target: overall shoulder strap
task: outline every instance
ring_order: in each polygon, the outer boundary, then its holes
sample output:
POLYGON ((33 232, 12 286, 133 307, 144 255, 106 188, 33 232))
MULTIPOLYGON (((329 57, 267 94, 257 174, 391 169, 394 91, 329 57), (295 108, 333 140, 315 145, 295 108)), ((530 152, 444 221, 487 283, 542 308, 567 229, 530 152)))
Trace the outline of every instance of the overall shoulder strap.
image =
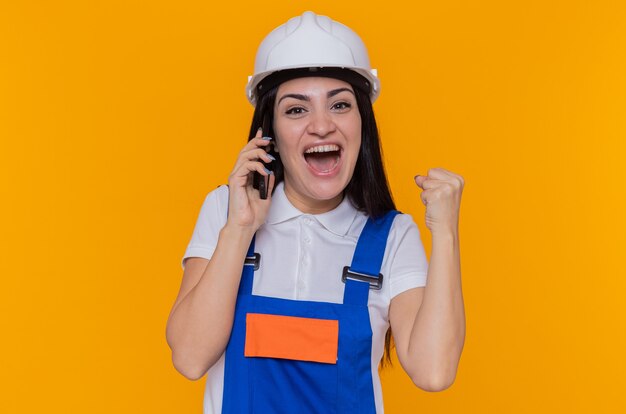
POLYGON ((254 252, 256 234, 252 239, 247 253, 242 272, 242 274, 238 292, 239 295, 251 295, 252 291, 254 275, 254 271, 259 268, 260 260, 260 255, 254 252))
POLYGON ((382 285, 383 276, 380 272, 387 242, 388 235, 395 217, 400 212, 396 210, 391 210, 381 217, 374 219, 370 217, 367 222, 358 239, 351 266, 344 268, 342 279, 345 283, 344 300, 344 304, 362 305, 366 307, 370 288, 380 289, 382 285))

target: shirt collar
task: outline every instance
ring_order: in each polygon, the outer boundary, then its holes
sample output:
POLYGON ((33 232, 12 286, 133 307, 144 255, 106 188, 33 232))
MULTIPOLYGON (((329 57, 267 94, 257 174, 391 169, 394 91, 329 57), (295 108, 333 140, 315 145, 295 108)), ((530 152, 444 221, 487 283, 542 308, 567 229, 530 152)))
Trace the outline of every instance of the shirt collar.
MULTIPOLYGON (((347 196, 344 196, 342 202, 333 210, 320 214, 313 214, 308 216, 314 217, 324 228, 337 235, 342 236, 346 235, 356 216, 358 211, 352 204, 347 196)), ((280 182, 277 186, 272 196, 272 199, 266 220, 267 224, 277 224, 305 214, 292 205, 288 199, 284 191, 284 182, 280 182)))

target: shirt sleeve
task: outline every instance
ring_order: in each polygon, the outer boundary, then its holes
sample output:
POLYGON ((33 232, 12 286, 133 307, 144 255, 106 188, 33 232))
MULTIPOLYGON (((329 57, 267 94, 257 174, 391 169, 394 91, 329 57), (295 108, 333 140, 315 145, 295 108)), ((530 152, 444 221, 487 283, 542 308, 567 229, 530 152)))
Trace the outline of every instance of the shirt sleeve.
POLYGON ((224 185, 212 191, 207 195, 201 207, 191 239, 184 254, 181 265, 184 271, 185 265, 185 260, 190 257, 200 257, 210 259, 216 247, 220 231, 226 223, 228 200, 228 187, 224 185))
POLYGON ((418 227, 409 214, 401 214, 396 217, 393 226, 396 227, 395 231, 393 255, 390 267, 390 287, 389 291, 391 299, 403 292, 412 288, 425 286, 427 281, 428 263, 418 227))

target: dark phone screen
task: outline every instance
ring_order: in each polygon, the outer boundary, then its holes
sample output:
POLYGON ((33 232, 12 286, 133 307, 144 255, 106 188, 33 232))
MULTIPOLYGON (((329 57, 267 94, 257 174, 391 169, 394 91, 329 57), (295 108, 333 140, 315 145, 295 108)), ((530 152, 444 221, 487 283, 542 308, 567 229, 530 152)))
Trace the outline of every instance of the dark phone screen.
MULTIPOLYGON (((267 195, 269 183, 269 177, 266 177, 257 172, 253 172, 253 188, 259 190, 261 200, 262 199, 267 199, 267 195)), ((273 162, 267 163, 262 160, 261 161, 268 170, 273 170, 273 162)), ((266 134, 269 129, 269 125, 264 121, 262 127, 263 133, 266 134)), ((271 146, 266 147, 266 152, 272 152, 271 146)))

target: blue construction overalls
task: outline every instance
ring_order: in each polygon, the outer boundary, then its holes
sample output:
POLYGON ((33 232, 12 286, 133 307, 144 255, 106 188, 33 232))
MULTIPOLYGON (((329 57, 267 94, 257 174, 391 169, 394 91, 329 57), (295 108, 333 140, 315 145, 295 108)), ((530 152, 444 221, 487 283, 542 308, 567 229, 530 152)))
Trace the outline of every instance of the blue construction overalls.
POLYGON ((379 289, 382 285, 381 267, 389 231, 398 211, 391 211, 377 220, 369 218, 359 237, 351 265, 344 268, 343 275, 337 274, 345 283, 343 303, 300 301, 252 295, 255 262, 258 269, 259 255, 254 253, 254 237, 251 243, 239 288, 232 331, 225 355, 224 386, 222 414, 255 413, 323 414, 342 413, 376 414, 371 364, 372 333, 367 305, 370 288, 379 289), (301 345, 296 349, 281 350, 270 344, 273 335, 285 335, 301 345), (318 321, 321 326, 322 337, 316 338, 316 333, 309 335, 307 326, 316 326, 318 321), (268 322, 257 326, 256 317, 268 322), (318 346, 323 359, 317 361, 318 346), (279 322, 272 329, 273 320, 279 322))

